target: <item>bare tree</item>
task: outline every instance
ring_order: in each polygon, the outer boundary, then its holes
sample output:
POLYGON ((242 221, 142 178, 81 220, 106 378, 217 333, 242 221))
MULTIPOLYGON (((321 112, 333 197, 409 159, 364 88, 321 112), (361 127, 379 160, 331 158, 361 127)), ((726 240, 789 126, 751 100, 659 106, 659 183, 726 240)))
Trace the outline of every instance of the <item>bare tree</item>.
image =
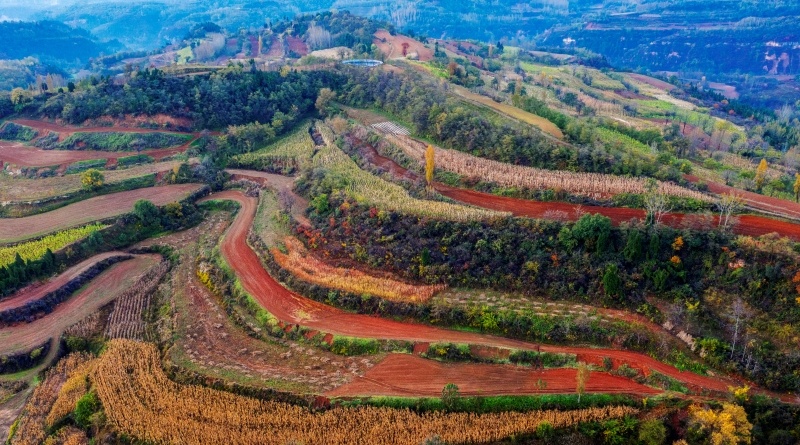
POLYGON ((648 216, 652 221, 655 227, 659 226, 665 214, 669 213, 673 209, 666 194, 659 190, 659 186, 657 182, 651 179, 647 184, 647 192, 645 195, 645 208, 648 216))
POLYGON ((723 228, 729 228, 735 222, 733 215, 743 207, 744 203, 743 199, 739 196, 734 194, 723 194, 716 204, 716 206, 720 213, 719 226, 723 228))
POLYGON ((741 330, 746 330, 746 322, 750 315, 750 312, 742 298, 736 297, 730 308, 730 316, 734 324, 733 329, 734 330, 730 357, 732 360, 733 358, 741 330))

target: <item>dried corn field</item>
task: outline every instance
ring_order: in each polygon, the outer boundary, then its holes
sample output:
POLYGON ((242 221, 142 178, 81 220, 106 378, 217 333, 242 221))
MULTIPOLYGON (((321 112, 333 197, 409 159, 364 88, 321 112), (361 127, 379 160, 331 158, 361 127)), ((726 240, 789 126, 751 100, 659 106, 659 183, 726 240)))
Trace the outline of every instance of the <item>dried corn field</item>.
MULTIPOLYGON (((509 164, 477 157, 457 151, 435 147, 435 163, 437 167, 463 176, 479 178, 485 181, 494 182, 502 186, 536 189, 550 189, 567 191, 571 193, 596 198, 604 198, 622 193, 646 194, 647 181, 641 178, 627 177, 594 173, 579 173, 564 171, 554 171, 509 164)), ((425 144, 410 138, 388 134, 387 140, 402 149, 407 155, 424 164, 425 144)), ((694 199, 711 202, 713 199, 701 193, 671 183, 658 181, 658 192, 671 196, 694 199)))
POLYGON ((295 443, 318 444, 418 444, 430 437, 437 436, 447 443, 490 443, 506 437, 534 432, 539 423, 547 421, 555 428, 567 427, 582 422, 595 421, 635 414, 637 410, 627 407, 611 407, 569 411, 542 411, 523 413, 474 414, 437 412, 417 414, 410 411, 368 407, 358 408, 337 408, 319 413, 312 413, 301 407, 283 403, 257 400, 198 386, 179 385, 169 380, 163 372, 156 348, 148 344, 118 339, 110 342, 106 351, 98 361, 91 379, 111 424, 121 433, 155 444, 197 444, 218 443, 241 444, 278 444, 295 443))
POLYGON ((160 264, 150 270, 123 294, 117 300, 109 317, 105 332, 106 337, 113 338, 143 339, 144 333, 144 326, 143 313, 149 305, 152 293, 171 266, 167 260, 163 260, 160 264))
POLYGON ((288 237, 283 240, 289 253, 285 254, 276 248, 271 251, 277 263, 296 277, 307 282, 330 288, 338 289, 361 295, 368 294, 394 301, 407 302, 422 302, 427 301, 439 290, 444 289, 444 285, 416 285, 406 283, 389 278, 374 276, 355 269, 335 267, 327 264, 309 253, 300 241, 292 237, 288 237))
POLYGON ((42 382, 36 388, 23 409, 18 425, 9 441, 13 445, 38 445, 45 442, 48 435, 48 429, 47 420, 65 384, 75 372, 79 373, 86 368, 90 360, 90 356, 85 354, 73 354, 63 359, 50 369, 42 382))
POLYGON ((508 212, 500 212, 470 207, 438 201, 417 199, 411 196, 403 187, 387 181, 359 168, 355 162, 336 146, 327 146, 319 149, 312 161, 314 167, 325 171, 327 181, 339 187, 344 186, 345 191, 359 202, 364 202, 384 210, 396 211, 421 217, 438 218, 459 221, 469 221, 509 216, 508 212))

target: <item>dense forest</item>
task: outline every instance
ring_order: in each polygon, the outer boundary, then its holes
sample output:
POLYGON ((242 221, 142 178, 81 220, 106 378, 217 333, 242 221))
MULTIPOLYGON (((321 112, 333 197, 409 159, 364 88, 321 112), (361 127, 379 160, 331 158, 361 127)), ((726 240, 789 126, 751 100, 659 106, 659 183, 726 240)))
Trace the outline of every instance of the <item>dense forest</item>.
POLYGON ((145 70, 137 73, 123 86, 108 78, 87 80, 74 94, 66 92, 37 96, 30 101, 17 104, 20 111, 50 118, 58 118, 73 124, 78 124, 99 116, 146 115, 164 114, 191 119, 196 129, 223 129, 231 125, 240 125, 253 122, 289 124, 312 110, 320 87, 336 88, 344 84, 344 78, 337 74, 325 71, 286 73, 282 75, 276 72, 253 72, 235 64, 228 69, 208 75, 181 78, 167 75, 160 70, 145 70))

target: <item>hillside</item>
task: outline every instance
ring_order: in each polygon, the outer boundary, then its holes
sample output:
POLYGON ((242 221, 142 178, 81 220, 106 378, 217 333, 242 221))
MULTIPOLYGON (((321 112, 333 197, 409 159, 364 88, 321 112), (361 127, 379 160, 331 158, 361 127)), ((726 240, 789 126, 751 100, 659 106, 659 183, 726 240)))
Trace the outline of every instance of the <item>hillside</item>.
MULTIPOLYGON (((396 25, 336 10, 256 21, 233 30, 221 16, 196 15, 197 5, 174 1, 164 12, 175 28, 152 26, 148 32, 181 33, 157 48, 93 57, 85 68, 99 74, 69 80, 50 74, 0 97, 0 422, 10 444, 68 443, 409 445, 478 444, 788 445, 800 441, 800 111, 790 104, 768 107, 743 98, 753 92, 771 92, 755 83, 749 90, 685 72, 656 77, 609 65, 604 55, 566 43, 560 48, 535 47, 523 33, 504 39, 434 38, 399 32, 396 25)), ((495 15, 508 7, 521 17, 582 17, 616 20, 588 2, 496 5, 495 15)), ((423 6, 447 9, 439 24, 490 9, 490 3, 444 3, 423 6)), ((258 2, 239 10, 222 0, 207 7, 242 19, 255 10, 286 5, 258 2)), ((125 28, 114 20, 138 9, 120 2, 103 4, 112 29, 125 28)), ((610 12, 650 7, 649 2, 609 4, 610 12)), ((137 10, 155 23, 155 3, 137 10)), ((700 4, 681 20, 709 13, 700 4)))

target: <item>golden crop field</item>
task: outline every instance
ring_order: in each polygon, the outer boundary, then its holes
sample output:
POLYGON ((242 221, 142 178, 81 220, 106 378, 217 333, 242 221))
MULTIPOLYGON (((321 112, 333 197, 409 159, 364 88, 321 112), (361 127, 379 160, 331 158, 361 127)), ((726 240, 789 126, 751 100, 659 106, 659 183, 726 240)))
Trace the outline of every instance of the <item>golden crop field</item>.
POLYGON ((417 302, 429 300, 435 292, 444 288, 444 285, 417 285, 405 283, 394 279, 374 276, 355 269, 336 267, 327 264, 310 254, 299 240, 292 237, 288 237, 283 240, 289 254, 282 253, 279 249, 272 249, 271 253, 280 266, 302 280, 308 282, 361 295, 368 294, 394 301, 407 302, 417 302))
POLYGON ((534 432, 542 422, 548 422, 555 428, 569 427, 581 422, 598 421, 635 414, 638 410, 628 407, 611 407, 566 411, 536 411, 525 413, 513 412, 486 414, 430 412, 419 414, 406 410, 370 407, 350 408, 335 408, 315 414, 304 408, 284 403, 258 400, 199 386, 180 385, 168 379, 162 370, 158 351, 153 345, 127 340, 116 339, 109 342, 106 350, 96 363, 91 379, 104 408, 109 423, 121 433, 155 444, 279 444, 294 443, 317 444, 418 444, 430 437, 437 436, 447 443, 490 443, 510 436, 534 432))
MULTIPOLYGON (((505 186, 533 189, 546 189, 563 190, 575 194, 599 198, 622 193, 630 193, 641 194, 646 193, 647 180, 643 178, 629 177, 595 173, 582 173, 548 170, 504 163, 477 157, 455 150, 443 149, 435 147, 435 166, 468 177, 475 177, 505 186)), ((426 145, 407 137, 389 134, 386 139, 400 148, 408 155, 423 164, 426 145)), ((713 199, 701 193, 671 183, 658 181, 658 192, 671 196, 708 201, 713 199)))
POLYGON ((313 160, 313 167, 322 169, 326 171, 326 181, 337 186, 343 186, 343 190, 358 201, 373 205, 380 209, 391 210, 422 217, 439 218, 460 221, 466 221, 508 216, 509 213, 486 210, 438 201, 417 199, 411 196, 403 187, 386 181, 360 168, 355 162, 336 146, 327 146, 319 149, 313 160))

